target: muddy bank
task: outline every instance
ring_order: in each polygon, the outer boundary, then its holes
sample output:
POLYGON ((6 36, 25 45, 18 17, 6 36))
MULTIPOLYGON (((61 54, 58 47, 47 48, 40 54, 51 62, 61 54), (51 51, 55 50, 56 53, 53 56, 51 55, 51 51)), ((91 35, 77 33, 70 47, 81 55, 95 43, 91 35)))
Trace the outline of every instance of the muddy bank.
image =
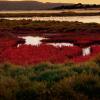
MULTIPOLYGON (((66 22, 68 21, 64 22, 50 21, 44 22, 46 21, 40 21, 24 20, 7 20, 1 19, 0 22, 0 34, 4 34, 2 35, 6 34, 6 36, 9 35, 14 35, 18 34, 16 35, 23 34, 33 35, 35 34, 39 35, 43 34, 41 35, 46 34, 57 34, 62 33, 60 34, 69 33, 75 33, 77 35, 82 35, 84 34, 84 35, 88 34, 90 37, 90 35, 99 34, 100 30, 100 24, 93 23, 89 23, 73 22, 66 22), (83 33, 87 33, 85 34, 83 33)), ((74 34, 70 34, 71 37, 74 34)))
POLYGON ((90 37, 95 38, 99 38, 100 36, 100 32, 83 32, 85 31, 81 32, 83 31, 77 32, 73 31, 63 32, 55 32, 57 31, 54 32, 46 30, 41 30, 27 29, 22 28, 24 29, 20 28, 22 29, 12 29, 2 28, 4 29, 0 29, 0 38, 3 37, 10 37, 14 38, 20 35, 23 36, 30 36, 28 35, 33 36, 42 36, 48 38, 53 38, 57 37, 60 38, 58 37, 62 38, 60 37, 64 38, 62 37, 75 38, 92 38, 90 37))

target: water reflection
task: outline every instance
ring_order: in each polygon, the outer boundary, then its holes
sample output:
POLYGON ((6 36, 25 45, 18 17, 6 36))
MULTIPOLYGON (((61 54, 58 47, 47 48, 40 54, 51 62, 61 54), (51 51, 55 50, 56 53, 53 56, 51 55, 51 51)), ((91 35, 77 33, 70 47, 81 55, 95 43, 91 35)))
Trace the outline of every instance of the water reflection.
POLYGON ((91 47, 89 46, 90 47, 83 48, 82 51, 83 56, 86 56, 91 54, 91 47))
MULTIPOLYGON (((19 36, 19 38, 25 39, 25 44, 28 45, 38 46, 43 43, 40 41, 47 38, 45 38, 37 36, 33 37, 35 36, 21 36, 23 37, 19 36)), ((70 43, 47 43, 47 45, 51 45, 56 47, 69 46, 74 46, 74 44, 70 43)))
POLYGON ((0 13, 7 13, 5 14, 10 13, 59 13, 66 12, 64 13, 69 12, 83 13, 89 13, 93 12, 91 13, 100 12, 100 9, 70 9, 66 10, 68 9, 64 9, 62 10, 27 10, 29 11, 25 10, 18 10, 10 11, 12 10, 8 11, 0 11, 0 13))
POLYGON ((23 37, 18 37, 24 39, 25 39, 25 44, 28 45, 38 46, 39 45, 43 42, 40 41, 46 38, 35 36, 37 37, 29 36, 21 36, 23 37))
POLYGON ((71 47, 75 45, 71 43, 48 43, 48 45, 51 45, 57 47, 67 46, 71 46, 71 47))
MULTIPOLYGON (((28 19, 35 21, 61 21, 59 22, 66 21, 71 21, 75 22, 76 21, 86 23, 100 23, 100 16, 71 16, 67 17, 63 16, 64 17, 54 17, 50 16, 52 17, 14 17, 4 18, 2 19, 14 20, 21 20, 25 19, 26 20, 30 20, 28 19)), ((0 18, 1 19, 3 18, 0 18)))
MULTIPOLYGON (((25 39, 25 44, 27 45, 38 46, 43 43, 40 41, 44 39, 47 39, 42 37, 36 36, 37 37, 29 36, 21 36, 23 37, 20 36, 19 38, 25 39)), ((69 46, 73 47, 75 45, 72 43, 48 43, 45 45, 51 45, 56 47, 69 46)), ((88 47, 82 48, 82 55, 85 56, 92 54, 91 53, 91 47, 90 46, 88 47)), ((18 46, 16 47, 18 47, 22 44, 18 44, 18 46)))

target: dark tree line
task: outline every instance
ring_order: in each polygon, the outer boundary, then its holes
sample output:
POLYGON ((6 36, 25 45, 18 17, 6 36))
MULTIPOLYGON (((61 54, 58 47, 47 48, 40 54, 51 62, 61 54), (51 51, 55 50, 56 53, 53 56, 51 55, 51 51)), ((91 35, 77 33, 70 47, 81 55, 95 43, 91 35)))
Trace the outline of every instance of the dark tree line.
POLYGON ((77 4, 65 5, 63 5, 58 7, 52 8, 55 9, 82 9, 85 8, 83 9, 92 8, 100 8, 100 5, 92 4, 83 4, 79 3, 77 4))

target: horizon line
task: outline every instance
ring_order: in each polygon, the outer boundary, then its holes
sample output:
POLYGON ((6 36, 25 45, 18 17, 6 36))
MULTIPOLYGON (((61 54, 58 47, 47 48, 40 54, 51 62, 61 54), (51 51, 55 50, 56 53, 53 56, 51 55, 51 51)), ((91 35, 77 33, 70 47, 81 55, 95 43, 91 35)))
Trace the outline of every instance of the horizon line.
POLYGON ((0 0, 0 2, 33 2, 37 1, 35 2, 48 3, 61 3, 65 4, 63 3, 68 4, 80 4, 78 3, 83 4, 93 4, 100 5, 99 3, 84 3, 80 2, 74 3, 70 2, 66 3, 68 2, 56 2, 50 1, 46 2, 34 0, 35 1, 31 0, 0 0))

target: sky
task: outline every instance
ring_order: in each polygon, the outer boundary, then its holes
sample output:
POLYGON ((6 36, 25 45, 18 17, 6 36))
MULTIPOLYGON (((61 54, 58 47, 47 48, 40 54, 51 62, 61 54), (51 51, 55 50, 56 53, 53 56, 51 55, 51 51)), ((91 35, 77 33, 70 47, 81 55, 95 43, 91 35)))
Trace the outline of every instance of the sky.
MULTIPOLYGON (((60 2, 65 3, 85 3, 88 4, 86 3, 92 4, 90 3, 94 4, 92 3, 96 4, 100 4, 100 0, 24 0, 27 1, 34 1, 47 2, 58 2, 62 3, 60 2)), ((25 1, 23 0, 0 0, 1 1, 25 1)))

